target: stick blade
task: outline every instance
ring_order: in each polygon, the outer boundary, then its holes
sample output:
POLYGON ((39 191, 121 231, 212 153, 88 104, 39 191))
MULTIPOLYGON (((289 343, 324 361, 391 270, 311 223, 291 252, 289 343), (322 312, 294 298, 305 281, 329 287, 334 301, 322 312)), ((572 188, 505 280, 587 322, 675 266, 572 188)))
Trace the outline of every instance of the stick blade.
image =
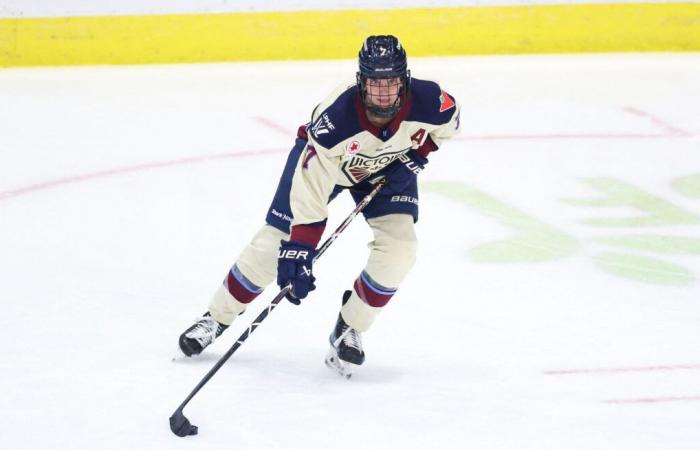
POLYGON ((176 435, 180 437, 184 437, 198 434, 198 427, 191 424, 189 420, 185 417, 181 410, 178 409, 169 419, 170 427, 172 432, 176 435))

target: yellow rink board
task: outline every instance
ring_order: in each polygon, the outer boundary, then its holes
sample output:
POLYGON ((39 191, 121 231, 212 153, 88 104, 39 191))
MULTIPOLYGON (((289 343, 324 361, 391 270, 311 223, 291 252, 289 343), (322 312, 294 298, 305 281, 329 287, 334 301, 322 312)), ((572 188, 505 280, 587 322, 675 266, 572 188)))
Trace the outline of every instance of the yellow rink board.
POLYGON ((0 67, 25 66, 167 63, 302 59, 353 58, 365 36, 372 34, 395 34, 401 39, 410 56, 655 51, 700 51, 700 3, 595 4, 397 9, 201 14, 10 19, 0 19, 0 67))

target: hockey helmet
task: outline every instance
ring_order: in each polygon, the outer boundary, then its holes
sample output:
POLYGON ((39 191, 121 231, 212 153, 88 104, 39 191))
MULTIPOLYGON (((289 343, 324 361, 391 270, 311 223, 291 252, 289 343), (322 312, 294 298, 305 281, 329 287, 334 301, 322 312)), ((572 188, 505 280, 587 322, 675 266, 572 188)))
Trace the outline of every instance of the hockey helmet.
POLYGON ((368 110, 380 117, 393 117, 401 107, 407 95, 410 81, 410 72, 407 67, 407 58, 406 53, 400 42, 394 35, 379 35, 366 38, 359 52, 359 70, 357 74, 357 84, 362 101, 368 110), (401 84, 398 91, 398 97, 394 103, 385 107, 379 106, 367 100, 367 79, 398 79, 401 84))

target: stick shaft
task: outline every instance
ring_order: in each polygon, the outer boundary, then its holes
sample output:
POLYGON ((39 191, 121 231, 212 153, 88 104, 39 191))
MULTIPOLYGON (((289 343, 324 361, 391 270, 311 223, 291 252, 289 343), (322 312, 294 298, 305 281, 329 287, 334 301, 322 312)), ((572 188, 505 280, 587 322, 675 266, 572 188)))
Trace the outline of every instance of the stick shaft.
MULTIPOLYGON (((187 397, 180 405, 176 411, 182 412, 184 408, 190 401, 238 349, 274 309, 291 289, 291 285, 288 285, 280 291, 267 307, 256 317, 246 330, 231 347, 217 362, 202 379, 187 397)), ((359 213, 366 207, 381 189, 385 183, 380 181, 369 194, 364 197, 363 199, 349 215, 327 239, 319 249, 313 261, 316 262, 359 213)))

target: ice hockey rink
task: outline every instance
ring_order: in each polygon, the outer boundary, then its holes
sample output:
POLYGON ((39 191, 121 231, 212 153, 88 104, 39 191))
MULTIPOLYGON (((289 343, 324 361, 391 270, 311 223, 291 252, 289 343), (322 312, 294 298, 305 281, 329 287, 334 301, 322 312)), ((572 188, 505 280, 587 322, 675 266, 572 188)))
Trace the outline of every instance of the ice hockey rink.
MULTIPOLYGON (((434 79, 461 102, 462 133, 434 154, 421 179, 418 261, 410 276, 364 339, 367 362, 351 380, 341 379, 322 364, 340 303, 340 297, 363 268, 371 233, 359 217, 315 265, 318 288, 299 307, 283 302, 184 410, 198 428, 201 434, 181 440, 170 432, 167 418, 277 292, 272 285, 203 357, 172 362, 179 333, 201 314, 241 249, 262 222, 297 127, 307 121, 314 106, 336 85, 354 77, 355 61, 22 69, 0 70, 0 338, 0 447, 7 449, 281 449, 698 450, 700 436, 700 53, 677 54, 487 57, 409 60, 413 77, 434 79)), ((331 204, 328 232, 354 207, 346 193, 331 204)))

